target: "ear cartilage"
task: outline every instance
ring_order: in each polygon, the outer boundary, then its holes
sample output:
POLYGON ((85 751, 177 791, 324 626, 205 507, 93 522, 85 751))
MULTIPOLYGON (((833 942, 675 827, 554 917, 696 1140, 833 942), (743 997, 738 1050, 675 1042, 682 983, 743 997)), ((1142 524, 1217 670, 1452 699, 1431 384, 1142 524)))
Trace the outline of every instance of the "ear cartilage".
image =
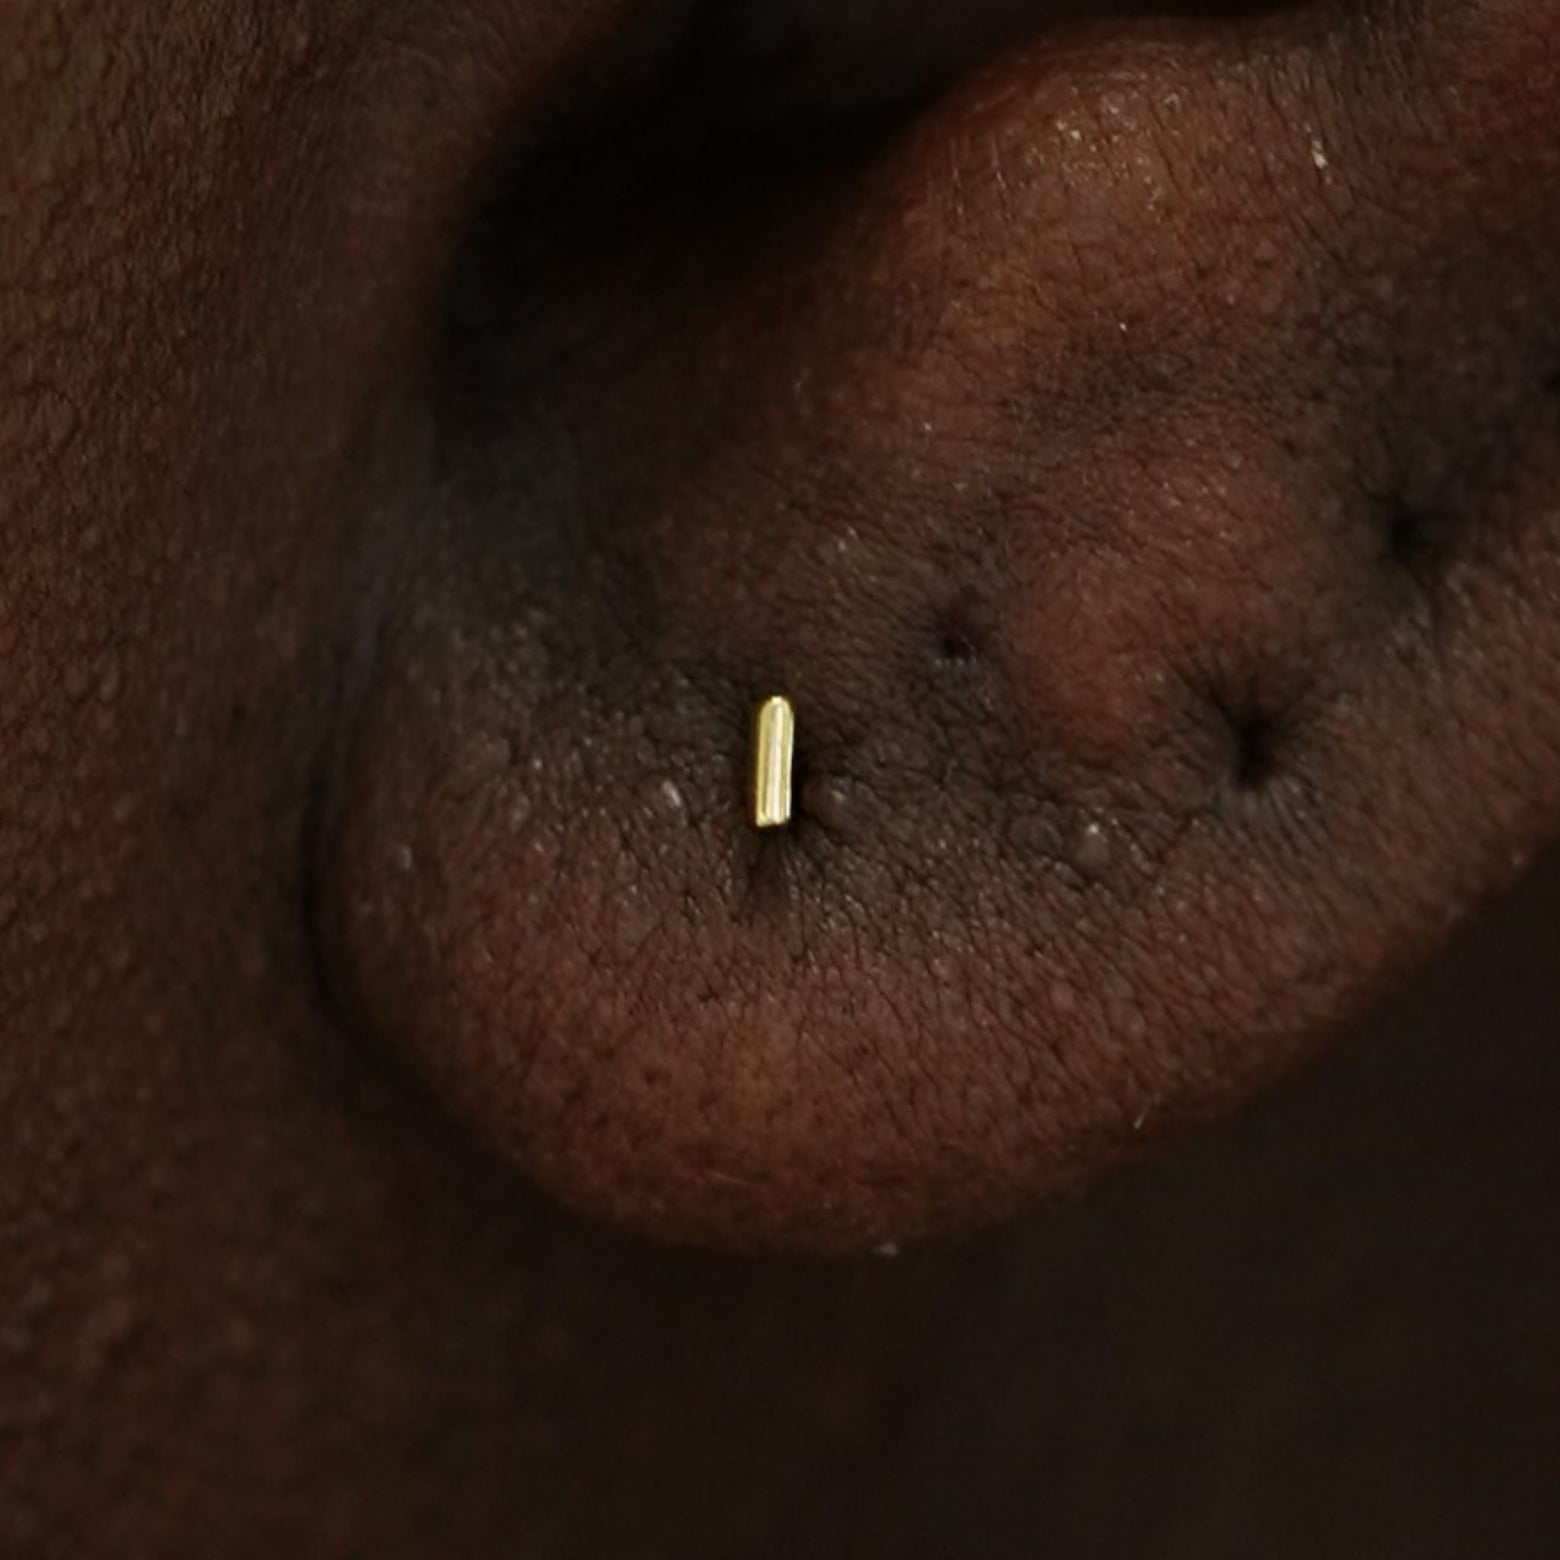
POLYGON ((793 811, 793 770, 796 720, 794 707, 788 697, 774 696, 758 707, 753 726, 752 822, 761 832, 783 828, 790 824, 793 811))

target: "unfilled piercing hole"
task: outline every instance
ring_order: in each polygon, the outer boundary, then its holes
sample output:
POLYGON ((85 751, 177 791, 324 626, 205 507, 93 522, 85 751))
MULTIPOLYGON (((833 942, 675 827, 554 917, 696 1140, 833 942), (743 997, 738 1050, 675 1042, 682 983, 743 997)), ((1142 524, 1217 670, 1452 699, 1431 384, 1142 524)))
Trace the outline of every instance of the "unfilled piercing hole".
POLYGON ((1398 567, 1409 570, 1421 569, 1437 552, 1445 531, 1445 517, 1432 507, 1396 502, 1389 507, 1386 521, 1385 546, 1388 560, 1398 567))
POLYGON ((1278 722, 1272 714, 1258 706, 1247 704, 1223 709, 1230 730, 1233 749, 1233 774, 1236 785, 1243 790, 1258 790, 1272 780, 1277 771, 1281 732, 1278 722))
POLYGON ((952 662, 969 662, 977 658, 978 650, 974 640, 966 634, 956 630, 948 630, 943 633, 940 640, 940 653, 943 659, 952 662))
POLYGON ((979 637, 967 610, 960 605, 946 609, 939 620, 937 632, 939 657, 945 662, 953 664, 965 664, 978 660, 982 652, 979 637))

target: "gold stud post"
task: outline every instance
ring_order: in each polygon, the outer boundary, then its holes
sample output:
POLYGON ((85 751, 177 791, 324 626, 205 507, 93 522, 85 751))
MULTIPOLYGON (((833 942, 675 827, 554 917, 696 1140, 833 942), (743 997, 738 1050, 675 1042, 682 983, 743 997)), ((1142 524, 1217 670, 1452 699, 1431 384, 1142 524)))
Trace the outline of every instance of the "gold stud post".
POLYGON ((752 821, 758 830, 772 830, 786 827, 791 821, 796 712, 789 699, 777 696, 764 701, 755 715, 753 738, 752 821))

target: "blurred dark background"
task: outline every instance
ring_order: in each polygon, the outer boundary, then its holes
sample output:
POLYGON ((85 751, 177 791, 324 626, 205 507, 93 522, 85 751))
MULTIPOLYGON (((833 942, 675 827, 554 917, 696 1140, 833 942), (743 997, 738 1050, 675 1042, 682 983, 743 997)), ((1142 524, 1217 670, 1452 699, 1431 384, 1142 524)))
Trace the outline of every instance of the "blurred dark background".
POLYGON ((880 1536, 883 1552, 921 1557, 1152 1557, 1156 1560, 1485 1557, 1538 1560, 1560 1554, 1560 1247, 1556 1240, 1560 1143, 1553 1124, 1560 1077, 1560 859, 1552 855, 1446 955, 1313 1070, 1239 1120, 1101 1188, 1075 1207, 987 1239, 969 1254, 997 1270, 930 1377, 929 1398, 908 1437, 902 1504, 880 1536))

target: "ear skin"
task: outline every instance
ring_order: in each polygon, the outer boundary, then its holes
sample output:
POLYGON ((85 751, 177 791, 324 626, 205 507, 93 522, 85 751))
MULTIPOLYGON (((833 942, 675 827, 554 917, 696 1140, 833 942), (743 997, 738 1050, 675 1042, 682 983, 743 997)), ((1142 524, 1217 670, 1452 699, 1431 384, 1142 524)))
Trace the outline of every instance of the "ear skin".
POLYGON ((537 214, 519 177, 462 272, 497 338, 462 385, 486 413, 446 429, 447 483, 409 547, 368 689, 344 718, 343 782, 323 869, 323 953, 351 1022, 527 1174, 574 1206, 663 1238, 743 1249, 851 1250, 989 1219, 1068 1189, 1165 1130, 1230 1108, 1304 1057, 1549 832, 1560 796, 1560 418, 1553 393, 1560 135, 1544 124, 1560 78, 1552 29, 1520 49, 1468 6, 1404 34, 1373 32, 1331 7, 1245 24, 1121 25, 1018 55, 870 144, 827 191, 739 159, 691 215, 674 166, 605 215, 575 190, 537 214), (781 687, 797 705, 795 817, 763 835, 748 820, 751 709, 781 687))

